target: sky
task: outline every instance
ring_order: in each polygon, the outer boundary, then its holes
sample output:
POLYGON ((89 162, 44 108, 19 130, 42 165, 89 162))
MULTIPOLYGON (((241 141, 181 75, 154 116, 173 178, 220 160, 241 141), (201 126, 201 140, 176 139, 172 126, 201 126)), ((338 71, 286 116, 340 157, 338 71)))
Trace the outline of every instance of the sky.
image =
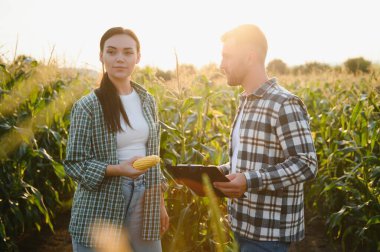
POLYGON ((267 62, 276 59, 282 59, 289 67, 315 61, 335 65, 342 63, 349 58, 363 57, 375 63, 380 63, 380 0, 374 0, 241 0, 193 0, 189 1, 177 0, 106 0, 102 1, 90 0, 0 0, 0 56, 11 61, 15 54, 25 54, 40 60, 48 60, 51 54, 60 60, 60 64, 73 67, 85 67, 97 70, 101 69, 99 58, 99 41, 103 33, 110 27, 121 26, 134 30, 141 42, 141 60, 139 65, 143 67, 148 65, 166 70, 174 69, 177 55, 180 64, 190 64, 199 67, 212 63, 220 64, 222 46, 220 38, 223 33, 241 24, 250 23, 258 25, 266 35, 269 47, 267 62))

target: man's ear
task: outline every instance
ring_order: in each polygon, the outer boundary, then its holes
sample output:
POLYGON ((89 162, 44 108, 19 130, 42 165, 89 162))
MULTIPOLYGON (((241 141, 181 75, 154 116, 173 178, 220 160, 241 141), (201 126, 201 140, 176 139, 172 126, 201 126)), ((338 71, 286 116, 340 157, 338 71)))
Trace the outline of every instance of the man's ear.
POLYGON ((257 62, 257 56, 258 56, 256 51, 252 50, 251 49, 247 55, 248 60, 249 64, 253 64, 256 60, 257 62))

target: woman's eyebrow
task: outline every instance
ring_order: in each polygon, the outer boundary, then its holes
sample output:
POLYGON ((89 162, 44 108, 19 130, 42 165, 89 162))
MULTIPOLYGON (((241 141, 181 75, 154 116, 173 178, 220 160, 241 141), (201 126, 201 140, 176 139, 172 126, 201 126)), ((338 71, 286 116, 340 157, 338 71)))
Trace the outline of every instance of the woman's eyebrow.
MULTIPOLYGON (((132 50, 135 48, 131 47, 126 47, 121 49, 125 50, 132 50)), ((111 46, 107 46, 107 48, 113 49, 117 49, 117 47, 111 46)))

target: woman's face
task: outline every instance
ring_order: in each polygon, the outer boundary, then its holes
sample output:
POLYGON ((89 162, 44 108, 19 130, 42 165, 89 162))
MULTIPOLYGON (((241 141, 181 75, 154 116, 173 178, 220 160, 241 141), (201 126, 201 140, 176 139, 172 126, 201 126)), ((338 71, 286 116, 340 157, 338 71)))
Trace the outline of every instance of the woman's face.
POLYGON ((103 63, 107 73, 111 80, 116 79, 121 80, 126 79, 131 76, 135 66, 140 60, 140 54, 141 53, 137 52, 136 41, 131 37, 127 35, 123 34, 119 34, 113 36, 106 40, 102 52, 100 52, 100 61, 103 63))

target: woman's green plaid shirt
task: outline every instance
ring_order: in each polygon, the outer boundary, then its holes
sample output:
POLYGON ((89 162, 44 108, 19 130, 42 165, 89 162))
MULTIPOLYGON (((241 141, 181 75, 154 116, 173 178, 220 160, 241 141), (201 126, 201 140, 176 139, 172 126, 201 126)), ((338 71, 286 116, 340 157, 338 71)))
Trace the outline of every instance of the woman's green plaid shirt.
MULTIPOLYGON (((92 234, 105 230, 111 231, 110 236, 117 242, 122 234, 122 230, 126 212, 126 205, 122 193, 121 177, 105 177, 105 171, 108 164, 118 164, 116 146, 116 133, 109 132, 105 123, 101 105, 93 91, 90 94, 82 98, 74 104, 71 114, 71 122, 67 147, 66 158, 64 165, 66 173, 76 181, 78 185, 74 197, 69 232, 76 241, 85 246, 95 246, 96 242, 92 234)), ((142 237, 147 240, 160 240, 160 197, 162 176, 159 165, 145 172, 145 184, 146 188, 144 202, 143 230, 142 237)), ((142 87, 135 83, 131 85, 141 98, 144 116, 149 126, 149 137, 147 143, 147 155, 159 155, 159 142, 160 130, 156 104, 153 97, 142 87)))

